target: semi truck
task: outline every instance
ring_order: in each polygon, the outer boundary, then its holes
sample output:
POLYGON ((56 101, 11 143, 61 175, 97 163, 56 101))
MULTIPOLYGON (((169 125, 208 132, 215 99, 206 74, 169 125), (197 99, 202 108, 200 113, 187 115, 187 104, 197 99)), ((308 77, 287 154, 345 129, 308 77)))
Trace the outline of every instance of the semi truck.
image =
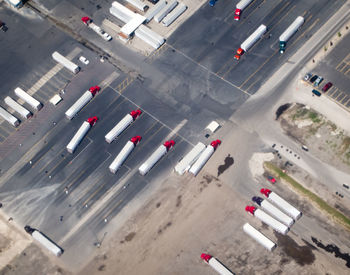
POLYGON ((277 194, 268 189, 264 188, 263 187, 260 191, 261 193, 267 197, 269 201, 270 201, 276 205, 287 214, 293 218, 295 220, 299 219, 301 217, 302 213, 293 206, 290 204, 277 194))
POLYGON ((24 119, 29 119, 27 118, 31 117, 31 112, 29 111, 17 102, 10 97, 8 95, 4 100, 6 104, 10 107, 15 111, 21 115, 24 119))
POLYGON ((227 269, 224 265, 215 258, 212 256, 208 254, 202 253, 201 256, 202 259, 208 264, 217 272, 221 275, 234 275, 231 271, 227 269))
POLYGON ((91 86, 89 90, 84 93, 65 113, 66 117, 70 120, 88 103, 95 95, 99 90, 100 92, 100 87, 98 86, 91 86))
POLYGON ((278 232, 284 235, 286 235, 289 230, 289 228, 285 225, 275 219, 263 211, 253 206, 246 206, 245 210, 250 213, 254 216, 261 220, 263 222, 271 227, 278 232))
POLYGON ((237 3, 234 17, 234 20, 238 21, 239 19, 240 21, 241 12, 254 0, 241 0, 241 1, 237 3))
POLYGON ((105 139, 107 143, 110 143, 118 137, 128 126, 140 116, 142 112, 138 109, 139 110, 134 110, 132 111, 128 114, 105 135, 105 139))
POLYGON ((37 111, 38 111, 42 108, 42 104, 32 96, 28 94, 28 93, 21 89, 22 88, 17 87, 14 91, 17 96, 27 103, 34 109, 37 111))
POLYGON ((279 41, 280 53, 284 53, 285 51, 286 46, 287 42, 297 31, 303 24, 304 23, 304 19, 302 16, 298 16, 290 26, 283 32, 279 38, 279 41))
POLYGON ((62 55, 56 51, 52 54, 52 57, 55 61, 59 63, 65 67, 70 71, 75 74, 79 72, 80 71, 80 67, 62 55))
POLYGON ((33 228, 27 225, 24 228, 27 233, 29 234, 44 247, 50 251, 52 253, 58 257, 59 256, 64 252, 63 249, 56 244, 46 236, 42 233, 36 229, 33 228))
POLYGON ((69 143, 66 148, 69 153, 73 154, 75 150, 81 141, 85 136, 91 127, 97 122, 98 118, 95 116, 87 119, 87 121, 84 121, 80 128, 79 129, 73 137, 69 143))
POLYGON ((252 201, 256 202, 261 208, 283 223, 289 227, 290 227, 293 225, 294 221, 293 219, 281 211, 269 202, 260 197, 256 196, 255 195, 252 199, 252 201))
POLYGON ((176 143, 172 140, 168 140, 170 141, 166 141, 164 144, 160 145, 154 153, 139 167, 139 173, 144 176, 145 175, 149 172, 152 167, 169 151, 171 147, 173 147, 175 144, 176 143))
POLYGON ((221 143, 222 142, 218 139, 216 140, 211 142, 211 144, 207 146, 205 150, 201 153, 199 157, 194 163, 190 169, 189 172, 196 176, 209 159, 213 154, 216 149, 221 143))
POLYGON ((259 231, 252 226, 248 223, 245 223, 243 227, 244 232, 246 233, 263 246, 270 251, 271 251, 276 248, 276 244, 269 239, 259 231))
POLYGON ((20 123, 18 119, 7 111, 1 107, 0 108, 0 117, 1 117, 8 122, 13 126, 15 127, 19 126, 19 122, 20 123))
POLYGON ((136 146, 141 140, 141 136, 136 136, 132 138, 126 143, 126 144, 114 160, 109 167, 109 170, 113 173, 115 174, 117 171, 125 161, 127 158, 131 153, 136 146))
POLYGON ((86 16, 84 17, 81 18, 81 19, 83 23, 94 31, 105 40, 108 41, 109 41, 113 38, 112 37, 98 26, 97 25, 93 23, 92 19, 86 16))
POLYGON ((192 150, 175 166, 175 170, 178 174, 183 175, 191 166, 198 158, 203 151, 206 147, 202 142, 198 142, 196 146, 192 148, 192 150))
POLYGON ((237 54, 235 55, 235 59, 238 60, 240 59, 240 55, 241 56, 246 52, 263 36, 267 30, 267 28, 266 26, 262 24, 242 43, 240 47, 237 51, 237 54))

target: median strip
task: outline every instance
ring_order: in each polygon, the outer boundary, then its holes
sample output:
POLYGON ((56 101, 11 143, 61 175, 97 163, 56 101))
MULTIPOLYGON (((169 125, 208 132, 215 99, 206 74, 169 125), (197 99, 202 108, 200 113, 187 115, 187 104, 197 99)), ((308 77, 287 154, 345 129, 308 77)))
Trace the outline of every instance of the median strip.
POLYGON ((325 201, 309 190, 304 187, 303 186, 281 170, 281 169, 270 162, 264 162, 265 169, 272 173, 276 175, 281 179, 282 179, 289 184, 303 195, 309 199, 317 205, 319 209, 324 211, 338 222, 346 227, 346 229, 350 230, 350 219, 337 210, 331 206, 325 201))

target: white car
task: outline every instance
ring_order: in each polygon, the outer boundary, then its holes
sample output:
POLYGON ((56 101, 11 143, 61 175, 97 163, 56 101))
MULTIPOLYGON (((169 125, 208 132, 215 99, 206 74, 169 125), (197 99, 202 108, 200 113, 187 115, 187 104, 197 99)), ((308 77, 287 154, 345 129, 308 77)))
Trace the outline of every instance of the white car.
POLYGON ((102 35, 103 37, 106 41, 110 41, 112 38, 108 33, 104 32, 102 35))
POLYGON ((79 61, 80 61, 86 65, 90 64, 89 63, 89 60, 85 59, 87 58, 83 56, 81 56, 79 57, 79 61))

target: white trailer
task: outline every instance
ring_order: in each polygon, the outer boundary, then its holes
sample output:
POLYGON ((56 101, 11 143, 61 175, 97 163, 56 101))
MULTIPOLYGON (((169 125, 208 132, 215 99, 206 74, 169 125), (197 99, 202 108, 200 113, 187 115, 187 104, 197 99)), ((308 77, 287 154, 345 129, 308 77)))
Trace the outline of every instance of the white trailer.
POLYGON ((136 110, 132 111, 128 114, 117 124, 105 135, 105 139, 107 143, 110 143, 118 137, 134 120, 142 114, 141 110, 136 110))
POLYGON ((241 12, 254 0, 241 0, 241 1, 237 3, 234 17, 234 20, 240 20, 241 12))
POLYGON ((20 114, 23 118, 28 119, 31 115, 30 111, 29 111, 26 109, 21 105, 10 97, 8 95, 4 100, 6 104, 10 107, 15 111, 20 114))
POLYGON ((173 1, 169 1, 166 6, 162 9, 154 16, 154 20, 158 23, 161 22, 164 17, 176 7, 178 3, 177 0, 171 0, 173 1))
POLYGON ((259 231, 252 226, 248 223, 245 223, 243 227, 244 232, 245 232, 255 240, 263 246, 270 251, 274 250, 276 248, 276 244, 269 239, 259 231))
POLYGON ((208 254, 201 253, 201 258, 205 261, 217 272, 222 275, 235 275, 229 270, 221 263, 215 258, 208 254))
POLYGON ((257 209, 253 206, 246 206, 246 211, 249 212, 256 217, 271 227, 278 232, 284 235, 286 235, 289 230, 289 228, 285 225, 275 219, 263 211, 259 209, 257 209))
POLYGON ((120 30, 120 32, 129 38, 135 31, 146 19, 145 17, 138 14, 136 14, 134 18, 124 25, 120 30))
POLYGON ((9 122, 12 126, 17 127, 19 124, 19 120, 14 116, 1 107, 0 108, 0 116, 5 120, 9 122))
POLYGON ((207 147, 200 155, 199 157, 194 163, 190 169, 189 172, 196 176, 209 159, 212 155, 217 147, 217 146, 221 144, 221 141, 219 140, 215 140, 209 145, 207 147))
POLYGON ((136 136, 129 140, 117 156, 114 160, 109 167, 109 169, 114 175, 131 153, 136 146, 139 141, 141 140, 141 136, 136 136))
POLYGON ((56 51, 52 54, 52 57, 55 61, 59 63, 65 67, 73 73, 75 74, 79 72, 80 68, 80 67, 62 55, 56 51))
POLYGON ((26 227, 25 225, 25 231, 31 235, 37 241, 44 247, 50 251, 52 253, 57 256, 59 256, 63 253, 63 249, 61 248, 52 241, 42 233, 39 231, 35 229, 34 229, 27 225, 26 227))
POLYGON ((293 206, 286 201, 278 195, 270 190, 262 188, 260 191, 263 194, 272 202, 276 205, 287 214, 289 215, 295 220, 299 219, 301 217, 302 213, 293 206))
POLYGON ((17 96, 27 103, 33 108, 38 111, 39 110, 42 108, 42 104, 40 102, 30 95, 20 88, 18 86, 14 91, 17 96))
POLYGON ((284 53, 287 42, 291 37, 291 36, 295 34, 299 28, 303 25, 304 21, 304 19, 302 16, 298 16, 292 24, 283 32, 279 38, 280 53, 284 53))
POLYGON ((185 4, 181 3, 173 10, 162 20, 162 24, 167 27, 173 23, 180 15, 186 11, 187 7, 185 4))
POLYGON ((139 37, 141 39, 145 42, 150 45, 154 48, 157 49, 163 44, 164 44, 165 40, 164 38, 144 25, 140 25, 136 30, 135 32, 135 36, 139 37))
POLYGON ((196 146, 192 148, 192 150, 175 166, 175 170, 178 174, 183 175, 191 166, 198 158, 201 153, 202 153, 206 146, 203 143, 199 142, 198 142, 196 146))
POLYGON ((241 44, 241 47, 237 50, 237 54, 241 55, 248 51, 265 33, 267 31, 267 27, 266 26, 262 24, 241 44))
POLYGON ((135 13, 123 5, 118 2, 114 1, 109 11, 114 16, 125 23, 129 22, 135 15, 135 13))
POLYGON ((266 200, 263 199, 257 196, 255 196, 251 199, 259 205, 261 206, 261 208, 283 223, 289 227, 290 227, 293 225, 294 221, 293 219, 281 211, 276 207, 266 200))
POLYGON ((81 96, 65 113, 66 117, 70 120, 87 104, 93 97, 96 93, 96 92, 100 90, 100 88, 99 86, 95 86, 93 87, 92 87, 81 96))
POLYGON ((163 9, 166 5, 167 4, 165 0, 160 0, 158 3, 148 10, 146 14, 145 13, 146 22, 152 21, 150 20, 163 9))
POLYGON ((66 148, 69 153, 73 154, 76 148, 92 126, 97 122, 98 118, 95 116, 88 119, 88 120, 83 122, 83 123, 79 129, 73 137, 69 143, 66 148))
POLYGON ((144 12, 145 10, 148 6, 143 2, 139 0, 124 0, 129 3, 133 6, 140 10, 140 11, 144 12))
POLYGON ((156 151, 139 167, 139 173, 142 175, 146 175, 155 164, 166 154, 167 154, 168 150, 175 145, 175 142, 172 140, 168 141, 167 141, 162 145, 160 145, 156 151))

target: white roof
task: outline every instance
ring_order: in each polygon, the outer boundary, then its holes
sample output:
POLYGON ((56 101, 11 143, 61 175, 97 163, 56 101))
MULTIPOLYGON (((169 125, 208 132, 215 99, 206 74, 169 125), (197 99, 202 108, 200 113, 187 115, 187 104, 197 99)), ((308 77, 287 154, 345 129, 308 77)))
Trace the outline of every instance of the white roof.
POLYGON ((208 129, 213 133, 217 130, 220 125, 220 124, 215 121, 213 121, 205 128, 208 129))
POLYGON ((121 28, 120 31, 128 36, 129 36, 143 23, 146 19, 145 17, 138 14, 135 14, 134 18, 132 19, 121 28))
POLYGON ((50 99, 50 103, 53 103, 51 104, 56 105, 63 99, 57 94, 55 95, 50 99))

